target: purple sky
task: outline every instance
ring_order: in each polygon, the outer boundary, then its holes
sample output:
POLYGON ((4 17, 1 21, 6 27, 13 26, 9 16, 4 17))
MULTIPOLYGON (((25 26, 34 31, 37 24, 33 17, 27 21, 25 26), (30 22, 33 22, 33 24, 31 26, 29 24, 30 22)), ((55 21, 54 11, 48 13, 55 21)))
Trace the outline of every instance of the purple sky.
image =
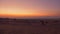
MULTIPOLYGON (((44 14, 52 16, 50 15, 59 16, 60 16, 60 0, 0 0, 0 14, 21 14, 19 13, 24 14, 33 14, 37 13, 43 15, 44 17, 44 14)), ((39 14, 39 16, 40 16, 40 15, 39 14)))

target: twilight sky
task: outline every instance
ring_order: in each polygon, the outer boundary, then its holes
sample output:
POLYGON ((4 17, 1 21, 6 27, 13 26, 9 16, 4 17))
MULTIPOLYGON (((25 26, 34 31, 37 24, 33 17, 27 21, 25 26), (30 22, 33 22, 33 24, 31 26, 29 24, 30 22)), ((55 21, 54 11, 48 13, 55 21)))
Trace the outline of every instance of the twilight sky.
POLYGON ((25 16, 29 17, 34 16, 60 16, 60 0, 0 0, 0 17, 20 17, 25 16))

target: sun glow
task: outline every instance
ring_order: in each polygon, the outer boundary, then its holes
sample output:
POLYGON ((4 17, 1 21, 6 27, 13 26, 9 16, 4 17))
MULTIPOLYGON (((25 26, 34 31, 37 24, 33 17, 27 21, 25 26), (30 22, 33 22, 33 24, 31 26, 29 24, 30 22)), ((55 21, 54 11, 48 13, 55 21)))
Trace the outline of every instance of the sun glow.
POLYGON ((27 10, 23 9, 13 8, 2 8, 4 9, 0 10, 1 13, 12 14, 32 14, 33 13, 32 10, 27 10))
POLYGON ((36 17, 43 16, 54 16, 52 14, 48 14, 46 11, 46 13, 41 11, 41 13, 36 11, 37 10, 28 9, 16 8, 3 8, 1 9, 0 10, 0 16, 5 17, 29 17, 38 16, 36 17))
POLYGON ((0 15, 4 16, 2 15, 9 16, 37 16, 38 12, 37 14, 34 10, 31 10, 27 9, 29 10, 25 9, 15 8, 2 8, 4 9, 0 9, 0 15))

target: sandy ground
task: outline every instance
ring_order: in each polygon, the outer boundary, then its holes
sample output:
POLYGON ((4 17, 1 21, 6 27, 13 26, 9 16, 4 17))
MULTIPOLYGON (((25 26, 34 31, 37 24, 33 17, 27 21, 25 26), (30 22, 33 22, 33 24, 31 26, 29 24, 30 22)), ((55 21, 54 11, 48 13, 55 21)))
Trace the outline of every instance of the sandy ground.
POLYGON ((1 24, 0 27, 0 34, 60 34, 60 24, 52 24, 48 25, 50 24, 43 25, 39 24, 41 25, 37 25, 35 24, 30 25, 24 24, 26 25, 22 24, 18 25, 14 24, 16 25, 13 25, 9 24, 11 25, 5 24, 1 24))

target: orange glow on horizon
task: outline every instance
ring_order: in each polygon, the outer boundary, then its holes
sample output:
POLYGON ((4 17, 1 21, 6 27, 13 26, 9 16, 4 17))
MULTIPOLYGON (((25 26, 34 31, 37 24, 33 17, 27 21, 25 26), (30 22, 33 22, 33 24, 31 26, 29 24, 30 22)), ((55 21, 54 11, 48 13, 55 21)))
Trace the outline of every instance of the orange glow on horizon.
POLYGON ((0 17, 35 17, 46 16, 53 16, 55 15, 43 14, 0 14, 0 17))

